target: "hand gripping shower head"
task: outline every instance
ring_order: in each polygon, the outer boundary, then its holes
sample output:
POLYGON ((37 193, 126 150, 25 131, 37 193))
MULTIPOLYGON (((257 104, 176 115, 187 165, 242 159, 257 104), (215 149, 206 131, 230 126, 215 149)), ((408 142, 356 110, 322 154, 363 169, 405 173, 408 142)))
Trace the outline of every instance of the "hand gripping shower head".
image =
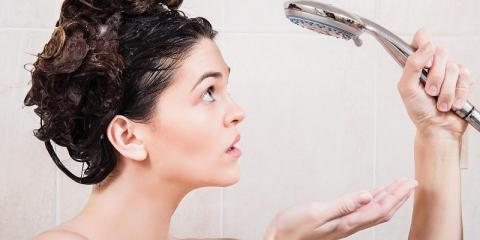
MULTIPOLYGON (((416 50, 397 36, 381 26, 365 18, 360 17, 330 5, 314 1, 302 0, 290 0, 285 3, 284 7, 287 18, 292 22, 300 26, 322 34, 324 34, 347 40, 353 40, 357 46, 361 46, 362 42, 359 37, 364 31, 374 36, 387 51, 397 62, 400 66, 404 67, 409 56, 416 50)), ((461 118, 465 120, 478 131, 480 131, 480 112, 467 100, 462 108, 457 110, 452 110, 461 118)), ((428 70, 424 69, 421 76, 420 81, 425 85, 428 75, 428 70)))

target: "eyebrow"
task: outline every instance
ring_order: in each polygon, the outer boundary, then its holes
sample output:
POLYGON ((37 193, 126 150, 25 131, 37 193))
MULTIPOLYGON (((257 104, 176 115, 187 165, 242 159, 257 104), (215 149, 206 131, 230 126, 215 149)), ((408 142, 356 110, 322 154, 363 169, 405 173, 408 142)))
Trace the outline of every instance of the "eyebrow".
MULTIPOLYGON (((205 79, 206 79, 210 77, 216 78, 220 78, 222 77, 222 73, 220 72, 214 72, 210 71, 205 73, 204 73, 200 78, 195 84, 192 89, 192 91, 205 79)), ((229 68, 228 66, 228 72, 230 75, 231 70, 230 66, 229 68)), ((228 84, 228 80, 227 78, 227 82, 228 84)))

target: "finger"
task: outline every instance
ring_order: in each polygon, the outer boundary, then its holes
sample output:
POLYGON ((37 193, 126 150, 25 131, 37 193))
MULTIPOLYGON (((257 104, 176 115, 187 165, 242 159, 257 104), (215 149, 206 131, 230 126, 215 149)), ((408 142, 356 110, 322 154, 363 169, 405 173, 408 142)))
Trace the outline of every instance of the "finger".
POLYGON ((445 77, 442 84, 440 93, 437 102, 437 109, 443 112, 448 112, 451 108, 454 100, 456 87, 459 76, 459 68, 457 64, 448 61, 446 68, 445 77))
POLYGON ((374 199, 380 192, 381 192, 385 190, 386 187, 384 186, 380 187, 379 187, 371 191, 370 191, 374 199))
POLYGON ((385 191, 390 192, 391 192, 398 188, 400 185, 409 180, 410 179, 408 179, 404 177, 398 179, 397 180, 385 188, 385 191))
MULTIPOLYGON (((370 204, 361 208, 356 211, 342 217, 334 219, 320 226, 315 229, 315 233, 322 234, 326 237, 330 237, 333 239, 340 239, 340 236, 345 234, 347 235, 374 225, 378 222, 380 209, 376 206, 370 204)), ((386 191, 381 191, 377 196, 382 196, 386 194, 386 191)))
POLYGON ((388 203, 392 203, 391 200, 395 202, 399 202, 401 198, 402 198, 406 195, 407 195, 410 190, 415 188, 418 184, 419 183, 415 180, 404 180, 399 183, 395 184, 385 190, 384 193, 380 194, 377 199, 374 199, 374 201, 379 203, 382 204, 388 203))
POLYGON ((420 48, 419 47, 424 45, 428 43, 429 42, 431 42, 432 36, 431 32, 427 29, 426 28, 422 28, 416 32, 412 41, 411 45, 416 49, 420 48))
POLYGON ((460 65, 459 67, 460 69, 460 74, 459 78, 457 82, 455 93, 455 101, 453 107, 456 110, 461 109, 467 100, 469 95, 473 91, 473 87, 474 83, 473 79, 471 78, 469 70, 464 67, 460 65))
POLYGON ((399 91, 403 99, 409 98, 416 95, 420 94, 421 91, 424 91, 422 86, 420 86, 419 81, 423 69, 427 66, 429 61, 433 56, 435 52, 435 48, 432 43, 428 43, 422 46, 418 51, 408 57, 402 76, 400 80, 397 85, 399 91))
POLYGON ((374 193, 372 194, 374 198, 374 200, 378 198, 378 196, 384 192, 385 190, 395 188, 395 186, 396 186, 402 182, 406 181, 408 179, 403 177, 394 181, 394 182, 387 186, 381 187, 376 189, 374 193))
POLYGON ((342 228, 342 226, 356 226, 355 231, 359 231, 385 222, 390 220, 396 212, 408 199, 418 183, 414 180, 405 180, 395 186, 392 186, 389 190, 394 191, 392 192, 384 191, 378 195, 377 199, 374 199, 373 204, 367 206, 354 213, 342 218, 343 221, 337 224, 342 228))
POLYGON ((392 216, 397 212, 400 207, 404 205, 404 204, 411 196, 415 190, 415 188, 411 189, 409 193, 403 197, 403 199, 398 203, 397 204, 397 205, 392 208, 392 210, 387 214, 391 216, 392 216))
MULTIPOLYGON (((383 220, 383 215, 387 215, 390 211, 384 210, 382 208, 378 208, 374 209, 374 207, 368 207, 371 205, 366 205, 360 209, 344 216, 340 218, 336 218, 323 224, 319 226, 315 229, 315 233, 319 234, 333 234, 337 237, 343 235, 345 236, 374 225, 378 222, 380 218, 383 220)), ((402 192, 402 186, 406 183, 413 181, 405 178, 400 178, 393 183, 386 187, 379 188, 374 191, 376 195, 375 199, 372 201, 377 201, 385 199, 391 193, 388 191, 397 192, 402 192)), ((403 198, 398 201, 398 202, 402 202, 403 198)), ((321 235, 326 236, 328 235, 321 235)))
MULTIPOLYGON (((328 236, 324 234, 332 234, 336 232, 337 236, 332 238, 333 239, 338 239, 338 232, 339 228, 338 226, 341 221, 342 218, 336 218, 330 221, 329 221, 315 229, 316 236, 322 236, 326 237, 328 236)), ((376 187, 375 189, 370 191, 371 194, 373 198, 376 198, 380 193, 384 192, 387 187, 387 186, 376 187)), ((393 183, 390 185, 396 184, 401 181, 406 179, 405 178, 402 178, 398 179, 393 183)), ((346 228, 343 230, 347 230, 346 228)))
POLYGON ((442 47, 437 47, 436 50, 432 66, 429 70, 425 88, 426 92, 431 96, 436 96, 438 95, 440 91, 440 87, 442 84, 445 74, 445 70, 447 63, 447 59, 448 59, 446 50, 442 47))
POLYGON ((378 223, 382 223, 388 221, 393 217, 392 210, 396 208, 400 203, 400 206, 406 196, 408 196, 413 188, 414 190, 419 183, 415 180, 409 180, 404 182, 391 192, 387 192, 382 199, 374 200, 380 204, 380 210, 378 218, 378 223))
POLYGON ((399 208, 403 206, 404 204, 410 197, 413 193, 415 189, 412 189, 409 193, 400 200, 388 213, 383 216, 379 218, 377 217, 376 221, 372 221, 368 222, 357 229, 357 231, 360 231, 364 229, 372 227, 379 224, 387 221, 390 220, 399 209, 399 208))
POLYGON ((326 203, 321 203, 316 209, 317 214, 318 218, 318 224, 321 225, 334 219, 344 216, 353 212, 359 208, 371 202, 373 198, 370 192, 366 191, 361 191, 361 192, 350 194, 339 199, 338 200, 326 203))
POLYGON ((476 78, 472 75, 470 71, 468 71, 468 75, 470 76, 470 80, 472 81, 472 85, 468 94, 467 99, 469 101, 476 101, 476 99, 472 97, 476 96, 475 95, 477 86, 477 82, 476 78))

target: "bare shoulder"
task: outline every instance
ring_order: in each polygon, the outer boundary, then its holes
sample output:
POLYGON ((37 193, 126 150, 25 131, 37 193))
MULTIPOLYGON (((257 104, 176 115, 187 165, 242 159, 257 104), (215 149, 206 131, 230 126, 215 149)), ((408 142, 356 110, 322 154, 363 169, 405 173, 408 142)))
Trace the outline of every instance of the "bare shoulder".
POLYGON ((41 233, 37 235, 32 239, 35 240, 87 240, 89 239, 77 233, 75 233, 71 231, 60 229, 52 229, 41 233))

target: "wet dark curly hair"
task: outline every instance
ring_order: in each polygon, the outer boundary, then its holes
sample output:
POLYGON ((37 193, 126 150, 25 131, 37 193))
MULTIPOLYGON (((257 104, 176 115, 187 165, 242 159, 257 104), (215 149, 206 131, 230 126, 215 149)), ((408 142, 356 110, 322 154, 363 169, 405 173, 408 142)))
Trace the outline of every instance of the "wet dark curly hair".
POLYGON ((94 184, 102 182, 114 168, 117 161, 114 148, 105 135, 107 126, 115 115, 122 115, 135 121, 146 122, 151 118, 156 101, 161 93, 171 82, 172 74, 196 43, 203 38, 214 39, 216 32, 205 18, 189 18, 178 8, 183 0, 65 0, 62 5, 60 17, 50 39, 33 65, 31 87, 23 101, 26 106, 38 106, 33 110, 40 118, 40 128, 34 130, 34 136, 44 142, 49 153, 57 166, 74 181, 84 184, 94 184), (66 147, 71 158, 86 165, 78 177, 63 165, 52 147, 51 141, 60 146, 66 147))

